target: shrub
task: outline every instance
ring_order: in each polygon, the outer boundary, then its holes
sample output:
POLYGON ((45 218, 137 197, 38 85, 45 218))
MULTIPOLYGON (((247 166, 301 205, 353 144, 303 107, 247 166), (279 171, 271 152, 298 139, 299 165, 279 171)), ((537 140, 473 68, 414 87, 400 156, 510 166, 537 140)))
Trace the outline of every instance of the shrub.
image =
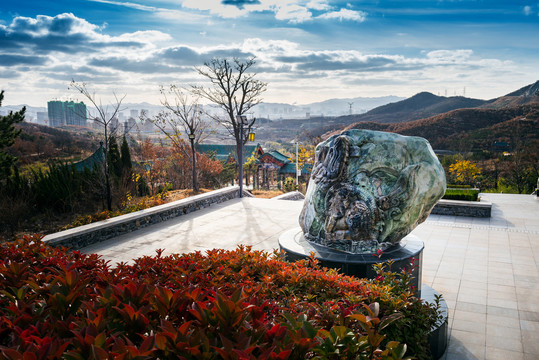
POLYGON ((296 181, 295 178, 291 177, 287 177, 285 180, 283 188, 284 188, 284 192, 289 192, 294 191, 298 189, 298 187, 295 182, 296 181))
POLYGON ((464 189, 471 189, 474 187, 470 185, 448 184, 447 184, 447 188, 449 189, 453 188, 464 189))
POLYGON ((479 191, 478 189, 447 189, 443 197, 443 199, 457 200, 472 201, 477 201, 478 197, 479 191))
POLYGON ((164 204, 166 202, 162 199, 166 196, 166 192, 161 192, 154 196, 146 196, 141 198, 134 202, 133 201, 129 193, 127 196, 127 201, 123 203, 120 209, 115 211, 111 211, 105 210, 91 214, 84 215, 80 215, 71 223, 61 228, 61 230, 65 230, 76 227, 100 221, 114 217, 138 211, 164 204))
MULTIPOLYGON (((141 359, 145 358, 224 359, 402 359, 407 347, 394 341, 410 330, 419 331, 412 335, 427 334, 432 319, 414 316, 434 309, 411 296, 409 291, 393 285, 404 282, 383 271, 380 275, 385 278, 371 282, 341 275, 335 271, 320 268, 314 259, 288 264, 276 256, 242 247, 233 251, 215 250, 164 257, 159 249, 157 256, 137 258, 132 265, 121 263, 112 268, 98 256, 49 247, 41 242, 39 235, 0 245, 0 357, 7 359, 141 359)), ((428 354, 412 354, 424 359, 428 354)))

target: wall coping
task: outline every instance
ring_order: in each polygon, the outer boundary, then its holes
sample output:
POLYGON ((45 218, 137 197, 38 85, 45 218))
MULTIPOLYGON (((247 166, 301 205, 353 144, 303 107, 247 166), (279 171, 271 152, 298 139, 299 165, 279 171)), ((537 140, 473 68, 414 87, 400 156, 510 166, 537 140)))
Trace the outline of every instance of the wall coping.
POLYGON ((305 196, 300 192, 296 190, 297 191, 293 191, 289 192, 276 196, 270 199, 281 200, 296 200, 305 199, 305 196))
POLYGON ((488 201, 482 199, 481 201, 470 201, 458 200, 440 199, 437 203, 437 205, 460 206, 483 208, 492 207, 492 203, 488 201))
POLYGON ((135 222, 140 219, 144 219, 148 217, 178 208, 182 208, 205 200, 236 192, 239 194, 239 186, 230 186, 228 187, 178 200, 146 209, 100 221, 88 224, 62 231, 46 235, 43 239, 43 241, 52 245, 58 244, 67 239, 75 237, 82 236, 108 228, 116 227, 125 224, 135 222))

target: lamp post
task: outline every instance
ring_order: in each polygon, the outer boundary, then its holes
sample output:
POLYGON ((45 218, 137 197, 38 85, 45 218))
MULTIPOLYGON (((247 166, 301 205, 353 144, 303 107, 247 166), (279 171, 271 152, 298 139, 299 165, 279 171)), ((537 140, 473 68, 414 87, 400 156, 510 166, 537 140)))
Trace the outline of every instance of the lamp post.
POLYGON ((240 129, 240 147, 238 156, 239 168, 239 179, 240 193, 239 195, 241 199, 243 196, 243 152, 244 130, 244 125, 247 125, 247 117, 244 115, 237 115, 236 118, 238 125, 239 123, 240 129))
POLYGON ((296 186, 300 185, 299 184, 299 173, 300 173, 299 169, 298 147, 298 141, 296 141, 296 186))
POLYGON ((191 133, 188 136, 191 143, 192 155, 192 172, 193 190, 194 192, 198 192, 198 184, 196 174, 196 153, 194 143, 195 138, 195 134, 191 133))

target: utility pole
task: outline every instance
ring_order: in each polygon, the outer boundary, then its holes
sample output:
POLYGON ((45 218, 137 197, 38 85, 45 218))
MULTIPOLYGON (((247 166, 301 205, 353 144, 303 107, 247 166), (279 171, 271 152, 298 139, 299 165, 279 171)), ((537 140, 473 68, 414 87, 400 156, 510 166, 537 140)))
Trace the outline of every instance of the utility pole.
POLYGON ((244 131, 244 125, 247 125, 247 117, 244 115, 236 115, 236 120, 240 127, 240 153, 238 154, 239 170, 239 182, 240 190, 239 188, 240 193, 239 195, 241 199, 243 196, 243 163, 244 131))
POLYGON ((296 185, 299 185, 299 166, 298 149, 298 141, 296 141, 296 185))

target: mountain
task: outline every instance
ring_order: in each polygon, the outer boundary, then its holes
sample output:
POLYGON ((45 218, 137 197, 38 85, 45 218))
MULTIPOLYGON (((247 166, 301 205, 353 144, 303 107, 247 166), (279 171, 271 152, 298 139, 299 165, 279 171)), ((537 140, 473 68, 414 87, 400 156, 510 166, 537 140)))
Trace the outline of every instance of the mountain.
POLYGON ((359 114, 388 103, 398 101, 403 99, 402 97, 392 96, 385 96, 381 97, 358 97, 342 99, 331 99, 320 102, 305 104, 292 104, 263 102, 253 108, 253 115, 257 117, 264 117, 274 120, 281 120, 304 119, 313 117, 332 116, 332 117, 346 115, 351 113, 359 114))
POLYGON ((459 109, 427 118, 404 123, 384 124, 368 122, 361 122, 350 125, 346 129, 359 129, 378 130, 397 133, 412 136, 419 136, 427 139, 433 148, 458 151, 469 151, 473 149, 483 149, 487 150, 497 141, 511 142, 516 137, 523 141, 532 140, 539 140, 539 102, 535 103, 498 109, 483 109, 479 108, 469 109, 459 109))
MULTIPOLYGON (((281 119, 304 119, 319 116, 338 116, 350 114, 350 104, 352 104, 352 113, 362 113, 382 105, 402 100, 405 98, 394 96, 384 96, 380 97, 358 97, 342 99, 330 99, 325 101, 299 105, 297 104, 275 103, 263 102, 252 108, 252 115, 258 118, 265 118, 274 120, 281 119)), ((140 114, 140 110, 147 110, 147 116, 154 116, 163 110, 163 105, 159 105, 144 102, 140 103, 122 103, 120 114, 120 120, 124 121, 131 116, 131 111, 137 111, 137 118, 140 114)), ((27 106, 26 117, 27 121, 32 122, 36 122, 37 116, 37 112, 42 112, 47 113, 47 107, 37 107, 27 106)), ((9 105, 0 107, 0 113, 19 110, 25 105, 9 105)), ((204 109, 211 113, 218 113, 221 111, 213 105, 203 105, 204 109)))
MULTIPOLYGON (((407 122, 432 116, 460 108, 470 108, 479 106, 488 102, 488 101, 463 97, 462 96, 448 97, 437 96, 427 92, 421 92, 407 99, 381 106, 369 111, 365 114, 348 116, 344 117, 347 123, 362 122, 396 123, 407 122)), ((344 122, 337 119, 335 119, 339 122, 344 122)))
POLYGON ((537 81, 533 84, 531 84, 511 93, 493 100, 481 106, 481 108, 499 109, 499 108, 516 106, 534 103, 539 102, 539 81, 537 81))
POLYGON ((524 97, 539 96, 539 80, 532 84, 531 84, 520 89, 516 91, 506 95, 507 96, 520 96, 524 97))

